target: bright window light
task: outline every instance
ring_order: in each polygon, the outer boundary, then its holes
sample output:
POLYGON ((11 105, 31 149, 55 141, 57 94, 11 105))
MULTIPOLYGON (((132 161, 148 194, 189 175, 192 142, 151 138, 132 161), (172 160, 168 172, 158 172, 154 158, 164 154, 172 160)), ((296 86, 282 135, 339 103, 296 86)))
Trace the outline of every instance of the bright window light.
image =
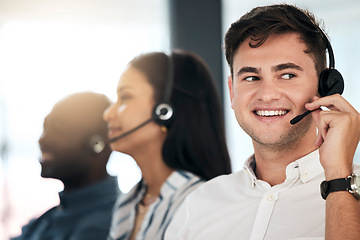
MULTIPOLYGON (((38 160, 40 153, 37 141, 42 131, 43 120, 57 101, 71 93, 81 91, 93 91, 105 94, 113 100, 116 100, 116 86, 121 73, 132 58, 141 53, 152 51, 169 51, 169 38, 167 34, 167 25, 149 23, 101 25, 91 24, 76 24, 53 22, 29 21, 9 21, 0 27, 0 109, 1 113, 0 134, 0 142, 4 147, 6 142, 8 147, 1 152, 7 151, 6 157, 2 155, 0 165, 0 183, 1 188, 0 197, 3 201, 0 205, 0 215, 5 221, 0 224, 0 236, 15 235, 20 233, 20 227, 33 217, 38 216, 51 207, 58 203, 57 193, 64 188, 60 181, 41 178, 38 160), (16 222, 7 221, 9 216, 16 222)), ((128 192, 141 177, 140 171, 133 159, 125 154, 113 153, 108 164, 108 170, 111 175, 117 175, 120 188, 124 193, 128 192)))

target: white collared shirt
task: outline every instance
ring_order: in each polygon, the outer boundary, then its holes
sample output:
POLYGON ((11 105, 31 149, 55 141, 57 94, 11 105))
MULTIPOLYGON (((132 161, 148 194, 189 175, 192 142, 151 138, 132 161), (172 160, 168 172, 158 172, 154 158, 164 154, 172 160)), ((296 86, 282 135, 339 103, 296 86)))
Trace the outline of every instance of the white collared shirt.
POLYGON ((186 198, 169 226, 165 235, 166 240, 174 239, 225 240, 231 239, 262 240, 301 239, 306 240, 324 239, 325 229, 325 203, 320 194, 320 184, 324 179, 324 172, 319 160, 319 154, 317 150, 288 165, 286 169, 286 180, 282 183, 272 187, 266 182, 257 179, 253 170, 250 166, 254 158, 252 157, 246 162, 243 170, 232 174, 218 177, 204 184, 186 198))

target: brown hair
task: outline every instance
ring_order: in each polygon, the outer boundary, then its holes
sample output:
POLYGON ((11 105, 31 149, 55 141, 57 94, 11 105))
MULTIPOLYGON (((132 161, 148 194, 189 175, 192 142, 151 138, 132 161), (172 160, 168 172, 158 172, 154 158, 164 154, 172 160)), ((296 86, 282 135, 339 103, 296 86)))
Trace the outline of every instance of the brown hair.
POLYGON ((310 54, 314 61, 316 70, 318 75, 326 68, 326 47, 327 37, 320 27, 313 14, 306 10, 303 10, 295 6, 284 4, 279 4, 277 5, 273 5, 258 7, 255 8, 241 17, 238 21, 234 22, 228 30, 225 36, 225 44, 224 46, 226 59, 229 65, 231 71, 231 75, 233 75, 233 63, 234 55, 237 49, 243 41, 250 37, 251 39, 249 46, 255 48, 260 46, 272 35, 288 33, 299 33, 301 39, 306 45, 308 49, 305 52, 310 54))

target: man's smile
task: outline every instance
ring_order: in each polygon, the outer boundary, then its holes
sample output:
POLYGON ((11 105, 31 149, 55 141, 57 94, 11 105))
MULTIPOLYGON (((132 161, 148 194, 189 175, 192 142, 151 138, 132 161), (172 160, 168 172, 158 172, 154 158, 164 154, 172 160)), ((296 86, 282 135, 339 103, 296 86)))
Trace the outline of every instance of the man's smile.
POLYGON ((259 116, 268 117, 277 116, 281 116, 285 115, 290 111, 286 110, 255 110, 254 113, 259 116))

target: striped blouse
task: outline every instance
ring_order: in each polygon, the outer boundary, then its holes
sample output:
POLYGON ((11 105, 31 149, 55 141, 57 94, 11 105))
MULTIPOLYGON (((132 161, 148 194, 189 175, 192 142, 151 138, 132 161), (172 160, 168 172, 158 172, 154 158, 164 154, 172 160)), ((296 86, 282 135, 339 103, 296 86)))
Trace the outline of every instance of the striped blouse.
MULTIPOLYGON (((173 172, 162 186, 160 190, 160 194, 156 201, 150 204, 136 237, 137 240, 150 240, 163 239, 165 231, 177 209, 187 195, 198 187, 203 181, 197 176, 189 172, 177 170, 173 172)), ((110 232, 107 240, 116 240, 129 239, 135 225, 136 213, 138 205, 146 191, 146 184, 142 179, 129 193, 121 195, 118 199, 115 205, 112 220, 110 232)))

